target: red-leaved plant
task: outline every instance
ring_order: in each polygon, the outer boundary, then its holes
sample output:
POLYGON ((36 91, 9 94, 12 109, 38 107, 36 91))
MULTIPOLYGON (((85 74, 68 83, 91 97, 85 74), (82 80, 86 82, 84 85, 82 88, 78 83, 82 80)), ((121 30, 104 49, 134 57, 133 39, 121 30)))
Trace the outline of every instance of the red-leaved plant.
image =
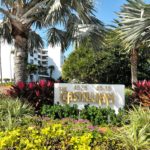
POLYGON ((53 81, 49 81, 41 80, 38 82, 28 82, 30 83, 19 82, 15 85, 13 85, 11 89, 7 91, 7 94, 12 97, 18 97, 22 99, 26 99, 28 101, 34 106, 36 110, 39 110, 43 104, 47 104, 51 105, 53 104, 54 94, 54 83, 53 81))
POLYGON ((134 88, 133 98, 135 102, 143 105, 144 106, 150 106, 150 81, 143 80, 145 81, 139 81, 135 83, 134 84, 135 87, 134 88))

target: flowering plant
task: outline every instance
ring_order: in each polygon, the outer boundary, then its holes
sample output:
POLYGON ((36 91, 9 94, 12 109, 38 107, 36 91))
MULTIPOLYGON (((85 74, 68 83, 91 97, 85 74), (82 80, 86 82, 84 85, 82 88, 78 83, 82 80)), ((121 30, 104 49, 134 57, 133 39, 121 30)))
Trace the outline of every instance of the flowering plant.
MULTIPOLYGON (((65 150, 81 150, 108 149, 109 149, 110 146, 112 149, 118 149, 118 143, 121 144, 116 140, 111 140, 111 136, 107 137, 107 131, 102 134, 102 133, 97 130, 91 130, 87 127, 91 124, 83 124, 85 123, 76 124, 72 121, 68 120, 65 124, 59 120, 56 121, 52 120, 41 120, 41 125, 35 124, 27 126, 23 126, 15 128, 11 130, 4 131, 0 131, 0 149, 4 150, 5 149, 12 149, 21 150, 19 149, 34 150, 38 149, 45 150, 60 150, 58 149, 65 150)), ((98 130, 98 127, 94 127, 97 128, 98 130)))
POLYGON ((7 91, 7 94, 12 97, 18 97, 23 99, 27 99, 37 110, 44 104, 53 104, 54 90, 54 83, 53 81, 49 81, 41 80, 38 82, 28 82, 30 83, 19 82, 15 85, 13 85, 11 89, 7 91))
POLYGON ((133 98, 134 102, 139 104, 139 103, 143 105, 144 106, 150 106, 150 81, 143 80, 145 81, 139 81, 135 83, 134 84, 135 87, 134 88, 133 98))

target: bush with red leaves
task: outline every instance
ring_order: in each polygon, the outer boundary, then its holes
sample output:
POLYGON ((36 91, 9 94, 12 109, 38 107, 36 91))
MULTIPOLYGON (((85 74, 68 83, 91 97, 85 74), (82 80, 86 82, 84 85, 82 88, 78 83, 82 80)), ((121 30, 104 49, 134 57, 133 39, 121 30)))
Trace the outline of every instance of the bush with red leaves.
POLYGON ((134 91, 133 96, 134 102, 140 104, 144 106, 150 106, 150 81, 149 81, 143 80, 145 81, 139 81, 135 83, 134 84, 135 88, 134 86, 134 91))
POLYGON ((7 91, 7 94, 12 97, 17 97, 23 99, 25 99, 34 106, 36 110, 39 110, 43 104, 45 104, 52 105, 54 101, 54 83, 53 81, 49 81, 41 80, 38 82, 28 82, 30 83, 19 82, 15 85, 13 85, 11 89, 7 91))

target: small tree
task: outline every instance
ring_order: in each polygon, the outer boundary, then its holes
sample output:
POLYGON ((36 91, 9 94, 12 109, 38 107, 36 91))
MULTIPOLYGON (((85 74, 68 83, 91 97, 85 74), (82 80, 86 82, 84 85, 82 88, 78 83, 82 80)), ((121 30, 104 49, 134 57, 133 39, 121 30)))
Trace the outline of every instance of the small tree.
MULTIPOLYGON (((64 79, 70 81, 74 79, 81 81, 79 82, 92 83, 101 83, 124 84, 128 86, 130 85, 130 80, 131 76, 130 71, 130 62, 129 55, 126 51, 124 47, 122 46, 121 41, 117 38, 118 32, 116 31, 109 31, 106 37, 105 38, 105 42, 106 44, 101 48, 99 48, 99 51, 93 50, 95 49, 91 47, 91 43, 88 41, 80 46, 79 48, 74 50, 74 51, 66 60, 63 66, 62 73, 64 79)), ((142 60, 138 65, 139 69, 138 74, 140 75, 140 79, 148 79, 149 77, 149 68, 146 66, 150 65, 149 58, 150 60, 150 56, 145 54, 147 48, 142 47, 144 48, 141 48, 140 55, 139 59, 142 60)))

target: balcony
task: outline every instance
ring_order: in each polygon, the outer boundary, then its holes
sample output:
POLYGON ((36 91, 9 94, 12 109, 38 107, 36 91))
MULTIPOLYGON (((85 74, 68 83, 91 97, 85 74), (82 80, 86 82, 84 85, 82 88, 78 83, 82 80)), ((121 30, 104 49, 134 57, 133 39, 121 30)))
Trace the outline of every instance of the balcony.
POLYGON ((41 57, 43 61, 44 60, 48 58, 48 56, 43 56, 41 57))
POLYGON ((49 75, 47 71, 39 71, 38 74, 40 75, 44 75, 48 76, 49 75))
POLYGON ((48 55, 48 51, 43 51, 39 54, 42 56, 47 56, 48 55))

